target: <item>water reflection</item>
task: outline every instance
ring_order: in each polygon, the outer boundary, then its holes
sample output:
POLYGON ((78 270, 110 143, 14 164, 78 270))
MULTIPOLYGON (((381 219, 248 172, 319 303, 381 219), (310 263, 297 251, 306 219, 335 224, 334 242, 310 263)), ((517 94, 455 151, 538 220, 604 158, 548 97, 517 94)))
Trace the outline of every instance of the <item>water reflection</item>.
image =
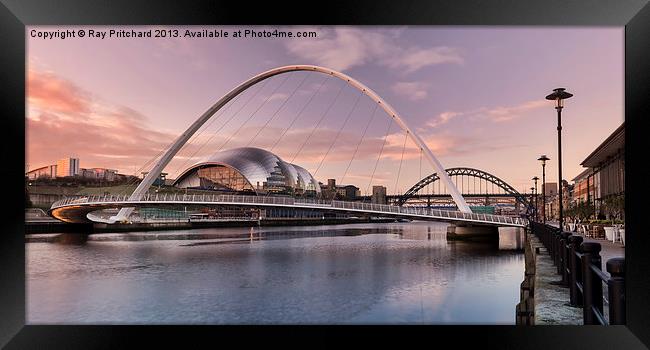
MULTIPOLYGON (((169 240, 123 241, 96 241, 92 236, 84 246, 40 243, 27 244, 28 323, 282 323, 286 324, 305 323, 514 323, 514 308, 519 296, 518 286, 523 276, 523 257, 519 254, 498 251, 494 245, 446 241, 446 226, 433 223, 396 223, 319 227, 255 228, 261 239, 252 241, 240 237, 249 233, 247 228, 239 228, 239 238, 169 240)), ((232 228, 217 233, 233 234, 232 228)), ((218 232, 198 232, 199 236, 218 232)))

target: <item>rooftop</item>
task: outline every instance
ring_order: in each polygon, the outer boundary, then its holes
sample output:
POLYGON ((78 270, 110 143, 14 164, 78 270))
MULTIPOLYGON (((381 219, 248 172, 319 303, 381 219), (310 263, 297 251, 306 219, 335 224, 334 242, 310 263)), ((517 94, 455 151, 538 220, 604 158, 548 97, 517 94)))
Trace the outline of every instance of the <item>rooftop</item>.
POLYGON ((580 180, 586 177, 590 174, 591 170, 590 168, 587 168, 571 180, 571 181, 575 182, 580 180))
POLYGON ((625 123, 623 122, 620 126, 591 153, 581 164, 583 167, 596 167, 600 164, 616 154, 619 150, 624 149, 625 141, 625 123))

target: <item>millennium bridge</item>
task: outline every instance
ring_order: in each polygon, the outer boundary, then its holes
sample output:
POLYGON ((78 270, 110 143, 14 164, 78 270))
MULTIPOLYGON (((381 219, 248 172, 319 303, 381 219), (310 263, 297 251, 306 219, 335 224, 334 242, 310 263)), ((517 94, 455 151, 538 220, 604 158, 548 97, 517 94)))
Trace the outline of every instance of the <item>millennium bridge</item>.
POLYGON ((148 194, 136 201, 130 200, 128 195, 120 196, 107 195, 103 196, 92 196, 77 198, 69 198, 55 202, 50 210, 50 215, 69 223, 100 222, 111 223, 111 221, 92 214, 94 211, 119 208, 182 206, 194 205, 203 207, 210 206, 231 206, 261 208, 285 208, 317 210, 324 212, 353 213, 380 217, 403 218, 407 219, 441 221, 459 224, 475 224, 485 226, 505 226, 524 227, 528 224, 528 220, 523 218, 479 213, 465 213, 453 210, 446 210, 416 207, 403 207, 392 205, 331 200, 301 199, 288 197, 221 195, 148 194))
MULTIPOLYGON (((221 207, 278 208, 309 209, 324 212, 353 213, 376 217, 389 217, 440 221, 479 226, 507 226, 524 227, 529 223, 525 218, 477 213, 473 212, 452 180, 450 176, 459 175, 464 176, 468 170, 473 177, 481 177, 497 184, 508 191, 524 204, 523 197, 502 181, 486 173, 474 169, 448 172, 437 159, 422 139, 406 123, 396 110, 366 85, 347 75, 332 69, 310 65, 293 65, 280 67, 263 72, 243 82, 222 97, 193 123, 166 149, 140 183, 130 195, 116 196, 87 196, 79 198, 68 198, 54 203, 49 210, 50 215, 60 220, 73 223, 80 222, 127 223, 132 212, 139 207, 147 207, 189 205, 208 207, 221 207), (342 80, 344 85, 357 90, 357 101, 362 96, 366 96, 372 100, 376 110, 382 109, 392 124, 398 125, 404 133, 403 157, 407 138, 412 141, 433 168, 436 172, 415 185, 397 205, 393 205, 313 199, 301 199, 288 197, 228 195, 163 195, 151 194, 149 190, 165 168, 180 150, 201 127, 229 102, 254 85, 274 76, 298 71, 322 74, 328 79, 342 80), (402 205, 408 196, 412 196, 420 189, 433 181, 442 183, 458 210, 445 210, 402 205), (106 209, 119 209, 118 214, 104 219, 92 212, 106 209)), ((347 115, 345 125, 356 107, 356 103, 347 115)), ((402 160, 396 178, 399 180, 402 160)), ((332 148, 332 144, 323 159, 327 156, 332 148)), ((356 149, 350 162, 354 160, 356 149)), ((380 150, 378 159, 382 158, 380 150)))

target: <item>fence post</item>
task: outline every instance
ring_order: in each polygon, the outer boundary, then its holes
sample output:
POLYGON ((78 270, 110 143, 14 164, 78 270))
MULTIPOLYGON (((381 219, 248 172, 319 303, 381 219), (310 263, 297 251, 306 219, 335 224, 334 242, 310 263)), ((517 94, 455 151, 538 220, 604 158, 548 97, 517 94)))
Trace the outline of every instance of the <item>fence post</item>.
POLYGON ((568 257, 568 253, 567 249, 568 237, 572 235, 568 232, 562 232, 560 242, 560 252, 559 250, 561 260, 560 267, 561 268, 560 273, 562 278, 561 282, 563 286, 568 286, 568 276, 567 269, 569 265, 567 262, 568 257))
POLYGON ((553 252, 554 264, 556 267, 557 272, 559 275, 560 271, 560 231, 554 229, 552 230, 553 244, 553 252))
POLYGON ((555 231, 551 229, 551 228, 547 226, 547 230, 549 239, 549 247, 548 245, 550 255, 554 266, 556 265, 555 248, 555 231))
POLYGON ((609 325, 621 325, 625 324, 626 315, 625 304, 625 258, 612 258, 607 261, 606 266, 607 271, 609 272, 611 276, 607 283, 608 287, 609 315, 609 325))
POLYGON ((569 267, 570 271, 569 276, 570 298, 570 304, 573 306, 582 306, 582 299, 580 294, 578 293, 577 282, 580 278, 581 272, 578 259, 576 255, 580 248, 580 244, 583 242, 583 237, 577 235, 573 235, 568 238, 570 243, 569 258, 569 267))
POLYGON ((601 247, 600 243, 590 242, 584 242, 581 244, 582 258, 583 296, 583 319, 585 325, 592 325, 599 324, 594 314, 593 309, 595 308, 602 311, 603 303, 602 282, 599 277, 594 275, 591 270, 591 264, 595 265, 599 270, 601 267, 601 258, 599 254, 601 247))

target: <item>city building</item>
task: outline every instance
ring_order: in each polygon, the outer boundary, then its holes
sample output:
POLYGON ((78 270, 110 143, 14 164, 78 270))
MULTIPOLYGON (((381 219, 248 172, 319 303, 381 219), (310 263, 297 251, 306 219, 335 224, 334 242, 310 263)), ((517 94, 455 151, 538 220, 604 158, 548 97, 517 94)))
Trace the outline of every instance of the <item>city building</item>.
POLYGON ((574 188, 573 195, 573 204, 576 205, 583 202, 587 202, 589 199, 590 188, 589 187, 589 180, 591 172, 590 169, 586 169, 575 177, 572 180, 574 188))
POLYGON ((581 165, 587 168, 589 184, 588 200, 594 205, 596 214, 605 215, 604 211, 603 204, 613 199, 619 199, 624 198, 625 188, 625 156, 624 152, 625 144, 625 123, 623 123, 609 136, 589 155, 584 159, 581 165))
POLYGON ((553 196, 547 197, 546 202, 546 219, 552 221, 559 220, 559 197, 557 193, 556 192, 553 196))
POLYGON ((321 190, 321 194, 322 198, 330 200, 334 199, 341 200, 355 200, 362 195, 359 188, 353 185, 337 185, 335 179, 328 179, 327 184, 319 183, 321 190))
POLYGON ((218 152, 194 164, 181 173, 174 183, 175 187, 217 191, 228 193, 251 194, 259 195, 264 194, 288 195, 314 197, 321 193, 320 185, 307 170, 299 166, 286 162, 276 155, 263 149, 248 147, 241 147, 218 152))
POLYGON ((548 198, 553 196, 557 194, 557 183, 553 182, 549 182, 545 184, 542 184, 542 193, 548 198))
POLYGON ((373 186, 372 190, 372 194, 371 201, 374 204, 387 204, 386 197, 386 187, 384 186, 373 186))
POLYGON ((80 175, 79 158, 65 158, 63 159, 57 160, 56 165, 56 177, 63 177, 76 176, 80 175))
POLYGON ((84 178, 107 181, 110 182, 117 180, 117 170, 101 168, 91 168, 89 169, 81 168, 79 174, 84 178))
POLYGON ((562 201, 563 209, 569 208, 570 206, 573 202, 573 196, 574 186, 569 184, 566 180, 562 180, 562 201))
POLYGON ((337 186, 336 189, 337 195, 338 193, 338 198, 340 198, 346 200, 354 200, 358 197, 360 197, 360 189, 357 187, 353 185, 347 185, 343 186, 337 186))

